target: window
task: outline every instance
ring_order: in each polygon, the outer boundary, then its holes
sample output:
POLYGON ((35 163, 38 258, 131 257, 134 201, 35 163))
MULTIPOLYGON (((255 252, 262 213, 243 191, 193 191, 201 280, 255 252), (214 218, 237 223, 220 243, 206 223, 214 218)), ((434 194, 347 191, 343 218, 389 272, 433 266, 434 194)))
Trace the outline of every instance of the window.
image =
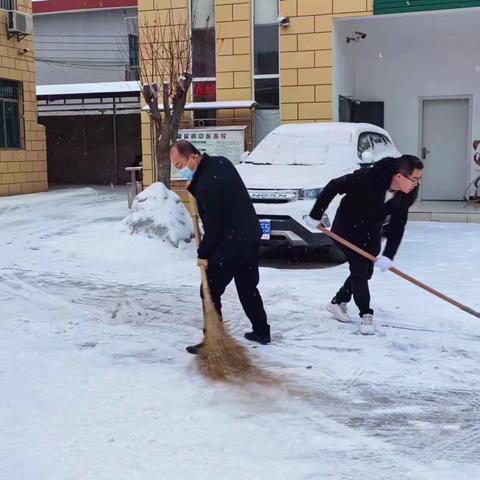
POLYGON ((22 147, 20 118, 20 92, 21 88, 19 83, 4 80, 0 80, 0 148, 14 149, 22 147))
POLYGON ((138 36, 133 34, 128 34, 129 56, 129 69, 128 76, 127 80, 139 80, 139 63, 138 40, 138 36))
POLYGON ((278 108, 279 104, 279 77, 275 78, 259 78, 255 79, 255 100, 260 108, 278 108))
POLYGON ((215 37, 214 0, 191 0, 191 7, 192 29, 192 62, 193 76, 197 78, 215 77, 216 73, 215 54, 215 45, 216 47, 215 37))
POLYGON ((139 55, 138 32, 139 32, 138 25, 138 16, 134 15, 128 16, 124 14, 125 29, 127 34, 126 43, 127 47, 120 52, 125 59, 125 81, 132 81, 139 80, 139 55))
POLYGON ((362 153, 369 151, 376 154, 375 155, 376 158, 381 158, 381 155, 379 156, 382 152, 388 153, 391 149, 392 142, 385 136, 381 134, 372 132, 365 132, 360 135, 358 143, 358 157, 361 158, 362 153))
MULTIPOLYGON (((191 0, 192 36, 192 44, 193 102, 211 102, 216 100, 216 66, 215 57, 216 53, 215 22, 214 12, 215 10, 215 0, 191 0)), ((195 126, 214 126, 217 114, 215 109, 195 110, 194 115, 195 126)))
POLYGON ((17 1, 15 0, 0 0, 0 9, 7 10, 17 10, 17 1))
POLYGON ((278 75, 279 71, 279 46, 278 15, 278 0, 255 0, 254 11, 254 71, 255 75, 265 75, 274 74, 278 75))
POLYGON ((215 32, 214 28, 205 28, 203 29, 192 29, 192 68, 194 76, 203 78, 208 77, 215 77, 216 73, 215 56, 215 32))
POLYGON ((254 98, 257 103, 255 114, 254 144, 257 145, 263 138, 280 124, 279 101, 279 37, 278 24, 279 0, 254 0, 254 98))
POLYGON ((255 0, 254 9, 254 75, 255 99, 260 108, 278 108, 279 104, 279 49, 278 14, 278 0, 255 0))

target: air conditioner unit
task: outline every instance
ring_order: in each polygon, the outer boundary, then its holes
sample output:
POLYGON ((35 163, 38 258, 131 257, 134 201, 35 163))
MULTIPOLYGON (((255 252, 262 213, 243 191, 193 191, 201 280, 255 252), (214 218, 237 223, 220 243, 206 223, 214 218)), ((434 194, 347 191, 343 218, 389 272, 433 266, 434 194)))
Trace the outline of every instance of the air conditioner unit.
POLYGON ((8 11, 7 34, 9 39, 10 38, 15 35, 20 39, 32 34, 33 30, 33 23, 32 16, 15 10, 11 10, 13 11, 8 11))

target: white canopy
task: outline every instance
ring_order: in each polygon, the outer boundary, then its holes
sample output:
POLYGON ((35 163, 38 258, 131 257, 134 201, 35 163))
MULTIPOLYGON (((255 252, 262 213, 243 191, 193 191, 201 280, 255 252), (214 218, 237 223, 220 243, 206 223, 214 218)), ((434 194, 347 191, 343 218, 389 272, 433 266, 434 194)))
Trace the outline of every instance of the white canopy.
MULTIPOLYGON (((241 101, 226 101, 204 102, 196 102, 188 103, 184 106, 186 111, 200 110, 213 109, 225 110, 230 109, 253 109, 256 104, 255 100, 245 100, 241 101)), ((149 108, 147 105, 141 109, 148 112, 149 108)), ((163 111, 163 105, 159 105, 160 111, 163 111)))
POLYGON ((56 96, 81 95, 104 94, 113 94, 137 92, 140 93, 140 84, 136 81, 122 81, 118 82, 85 83, 75 84, 38 85, 37 84, 36 91, 37 96, 56 96))

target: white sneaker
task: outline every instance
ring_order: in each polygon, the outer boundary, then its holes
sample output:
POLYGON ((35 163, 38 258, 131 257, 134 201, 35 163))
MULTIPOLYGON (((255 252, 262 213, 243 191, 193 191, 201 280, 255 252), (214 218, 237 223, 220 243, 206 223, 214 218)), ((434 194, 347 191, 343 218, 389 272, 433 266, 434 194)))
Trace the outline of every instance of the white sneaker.
POLYGON ((351 321, 350 317, 348 315, 347 308, 347 304, 345 303, 336 304, 334 303, 329 303, 327 306, 327 310, 334 316, 337 321, 344 323, 350 323, 351 321))
POLYGON ((374 335, 375 331, 373 319, 373 315, 371 314, 364 314, 362 317, 360 326, 359 330, 360 334, 365 335, 374 335))

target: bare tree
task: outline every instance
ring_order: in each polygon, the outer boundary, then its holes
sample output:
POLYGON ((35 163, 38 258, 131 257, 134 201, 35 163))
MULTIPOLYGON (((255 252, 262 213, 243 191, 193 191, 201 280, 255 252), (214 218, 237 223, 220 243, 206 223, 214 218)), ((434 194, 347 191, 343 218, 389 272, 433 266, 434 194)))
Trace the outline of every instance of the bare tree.
POLYGON ((139 78, 144 99, 149 108, 149 113, 153 124, 155 157, 156 161, 156 181, 160 181, 170 188, 170 168, 169 152, 171 144, 176 141, 180 124, 184 111, 188 93, 192 80, 191 42, 189 21, 185 11, 171 8, 166 10, 158 11, 150 24, 146 18, 144 24, 139 26, 140 33, 139 52, 139 78))

